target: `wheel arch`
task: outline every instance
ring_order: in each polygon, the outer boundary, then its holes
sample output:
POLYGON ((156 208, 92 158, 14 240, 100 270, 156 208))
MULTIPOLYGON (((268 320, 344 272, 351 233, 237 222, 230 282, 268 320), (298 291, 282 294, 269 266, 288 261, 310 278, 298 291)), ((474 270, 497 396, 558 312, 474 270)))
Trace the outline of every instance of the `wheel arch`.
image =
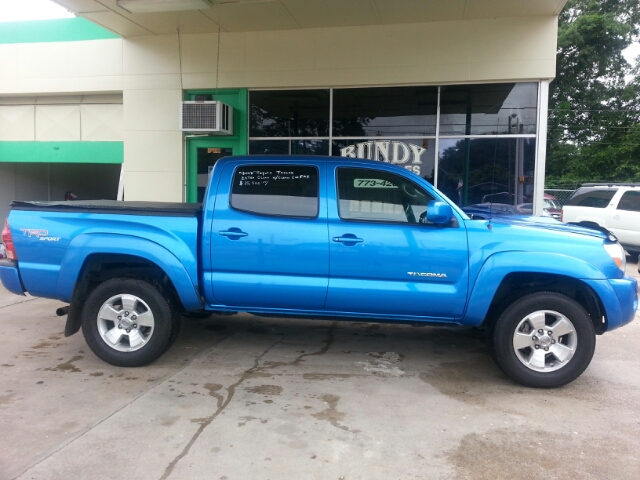
POLYGON ((83 278, 84 272, 89 270, 97 264, 110 269, 119 264, 122 271, 127 269, 127 261, 132 261, 134 266, 142 266, 148 270, 152 268, 158 272, 162 272, 170 281, 178 296, 183 307, 188 310, 197 310, 203 306, 198 292, 197 273, 188 271, 179 259, 170 251, 161 245, 146 239, 124 235, 104 234, 85 234, 75 237, 68 247, 62 260, 57 283, 57 297, 64 301, 70 301, 78 284, 83 278))
POLYGON ((487 259, 477 276, 470 295, 470 299, 462 323, 471 326, 489 325, 495 318, 496 314, 516 297, 524 294, 541 290, 556 291, 580 302, 591 317, 597 334, 607 330, 607 325, 603 318, 605 314, 605 308, 597 293, 584 279, 605 280, 604 274, 596 267, 580 259, 559 254, 536 252, 503 252, 492 256, 487 259), (514 265, 521 268, 514 272, 514 265))
POLYGON ((549 291, 559 293, 578 302, 588 313, 594 326, 595 332, 602 335, 607 329, 606 318, 604 314, 604 308, 597 294, 586 284, 578 279, 569 276, 549 273, 526 272, 511 273, 504 277, 493 298, 484 321, 486 327, 491 328, 492 323, 496 321, 502 311, 517 299, 534 292, 549 291))
POLYGON ((65 253, 58 276, 57 295, 59 299, 71 302, 65 328, 65 336, 69 336, 80 330, 82 306, 89 292, 98 284, 110 278, 119 276, 147 278, 166 290, 183 310, 198 310, 202 308, 202 302, 199 295, 197 285, 179 260, 169 251, 156 243, 143 239, 118 235, 91 235, 79 235, 71 243, 65 253))

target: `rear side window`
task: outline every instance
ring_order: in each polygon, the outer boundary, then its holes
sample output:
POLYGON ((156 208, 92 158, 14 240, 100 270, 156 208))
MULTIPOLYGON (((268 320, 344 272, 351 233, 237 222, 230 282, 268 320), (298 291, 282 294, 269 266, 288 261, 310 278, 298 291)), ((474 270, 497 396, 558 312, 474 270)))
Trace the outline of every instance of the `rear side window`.
POLYGON ((618 190, 618 189, 590 189, 580 189, 571 197, 567 203, 570 206, 580 206, 598 208, 606 208, 609 204, 611 200, 618 190))
POLYGON ((634 191, 628 191, 622 196, 617 208, 619 210, 624 210, 631 211, 640 212, 640 192, 634 191))
POLYGON ((315 167, 307 166, 277 165, 245 165, 237 169, 234 175, 231 196, 231 206, 238 210, 257 214, 283 217, 314 218, 318 215, 318 172, 315 167))

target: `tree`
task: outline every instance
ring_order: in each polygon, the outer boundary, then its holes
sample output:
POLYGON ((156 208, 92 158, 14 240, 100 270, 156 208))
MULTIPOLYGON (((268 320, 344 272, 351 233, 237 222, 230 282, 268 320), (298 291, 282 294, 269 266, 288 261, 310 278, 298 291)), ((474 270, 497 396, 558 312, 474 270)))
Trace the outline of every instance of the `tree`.
POLYGON ((547 184, 593 181, 640 181, 640 71, 628 64, 621 52, 639 36, 640 4, 637 0, 569 0, 559 18, 558 46, 556 78, 550 86, 547 168, 547 184), (624 81, 631 76, 632 82, 624 81))

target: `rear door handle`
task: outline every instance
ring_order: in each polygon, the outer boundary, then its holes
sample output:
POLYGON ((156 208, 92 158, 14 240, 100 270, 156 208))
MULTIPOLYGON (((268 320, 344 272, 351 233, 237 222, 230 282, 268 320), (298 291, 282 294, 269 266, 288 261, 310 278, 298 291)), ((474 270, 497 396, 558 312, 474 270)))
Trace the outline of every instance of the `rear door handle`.
POLYGON ((248 236, 248 233, 242 231, 238 228, 230 228, 230 229, 218 232, 219 235, 224 236, 230 239, 235 240, 236 240, 242 237, 248 236))
POLYGON ((358 243, 362 243, 363 239, 359 238, 356 236, 352 234, 345 234, 339 237, 333 237, 333 241, 336 242, 343 243, 343 244, 348 246, 352 246, 358 243))

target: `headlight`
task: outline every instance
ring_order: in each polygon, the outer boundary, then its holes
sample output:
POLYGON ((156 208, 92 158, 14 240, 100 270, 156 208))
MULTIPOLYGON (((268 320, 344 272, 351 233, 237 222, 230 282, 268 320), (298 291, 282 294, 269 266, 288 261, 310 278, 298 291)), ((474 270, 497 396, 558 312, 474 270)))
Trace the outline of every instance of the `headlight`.
POLYGON ((611 257, 616 264, 622 271, 624 274, 626 266, 626 257, 625 252, 621 245, 617 242, 615 243, 603 244, 604 248, 611 257))

